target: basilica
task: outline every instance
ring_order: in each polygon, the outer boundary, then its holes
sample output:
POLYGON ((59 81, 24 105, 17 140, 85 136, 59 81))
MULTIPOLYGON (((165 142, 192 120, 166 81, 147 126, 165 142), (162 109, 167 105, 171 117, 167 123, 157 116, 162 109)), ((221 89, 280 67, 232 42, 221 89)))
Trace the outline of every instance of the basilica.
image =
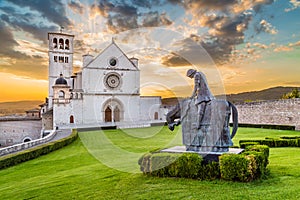
POLYGON ((154 123, 165 122, 165 110, 161 105, 161 98, 156 96, 140 96, 140 72, 138 58, 128 58, 126 54, 122 51, 114 41, 95 57, 89 54, 83 55, 83 65, 80 71, 75 73, 73 71, 74 35, 63 33, 48 33, 49 47, 49 82, 48 95, 45 104, 41 105, 42 125, 44 130, 69 128, 106 127, 113 126, 117 128, 146 127, 154 123))

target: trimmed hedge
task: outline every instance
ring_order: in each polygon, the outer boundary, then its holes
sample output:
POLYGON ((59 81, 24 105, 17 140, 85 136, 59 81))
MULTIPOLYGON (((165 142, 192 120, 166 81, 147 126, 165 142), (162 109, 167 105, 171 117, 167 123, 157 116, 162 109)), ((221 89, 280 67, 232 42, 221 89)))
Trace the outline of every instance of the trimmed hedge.
MULTIPOLYGON (((239 127, 255 128, 273 129, 280 130, 295 130, 295 126, 285 125, 281 125, 265 124, 243 124, 239 123, 239 127)), ((230 126, 232 126, 232 123, 230 123, 230 126)))
POLYGON ((239 143, 240 147, 243 148, 251 143, 257 143, 261 145, 266 145, 270 147, 300 147, 300 136, 287 137, 283 136, 278 139, 276 138, 269 138, 258 140, 260 139, 252 140, 240 140, 239 143))
POLYGON ((258 142, 244 142, 240 144, 240 148, 243 148, 244 149, 249 146, 261 144, 258 142))
POLYGON ((59 140, 48 143, 35 147, 13 154, 4 156, 0 158, 0 169, 2 169, 30 160, 49 153, 56 150, 61 148, 70 144, 78 138, 77 130, 73 130, 71 135, 65 138, 63 138, 59 140))
POLYGON ((158 152, 148 153, 141 157, 138 162, 143 173, 148 175, 162 177, 179 177, 206 180, 222 179, 226 180, 246 182, 265 177, 267 173, 267 169, 266 168, 268 163, 269 149, 266 145, 254 145, 247 148, 243 154, 224 154, 219 157, 220 162, 211 162, 205 163, 201 155, 194 153, 162 153, 158 152))
POLYGON ((225 154, 220 157, 220 168, 221 178, 225 180, 235 181, 246 182, 252 181, 256 179, 265 178, 268 172, 267 167, 268 163, 269 151, 269 147, 265 145, 255 145, 251 146, 248 146, 245 151, 241 154, 225 154))
POLYGON ((145 174, 161 177, 177 177, 197 179, 206 180, 210 180, 215 179, 220 177, 219 168, 219 164, 216 162, 211 162, 207 164, 204 164, 202 156, 195 153, 185 153, 181 154, 177 153, 161 153, 158 152, 154 153, 148 153, 143 156, 139 159, 139 163, 141 171, 145 174))

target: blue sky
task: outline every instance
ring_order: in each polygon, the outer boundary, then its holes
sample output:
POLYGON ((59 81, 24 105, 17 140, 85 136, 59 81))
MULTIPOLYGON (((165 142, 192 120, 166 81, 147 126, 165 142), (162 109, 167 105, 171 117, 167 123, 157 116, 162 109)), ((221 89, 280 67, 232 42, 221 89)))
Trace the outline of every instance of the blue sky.
POLYGON ((0 101, 7 101, 27 99, 43 99, 47 94, 48 49, 47 32, 59 31, 60 27, 64 26, 64 32, 75 35, 75 42, 74 67, 79 70, 82 63, 82 55, 88 53, 95 55, 99 54, 111 42, 112 36, 118 45, 129 55, 139 58, 141 73, 141 90, 143 95, 182 96, 188 96, 193 82, 185 77, 186 69, 193 68, 203 71, 206 75, 211 88, 214 94, 229 93, 258 90, 276 86, 300 86, 299 74, 300 52, 300 1, 296 0, 160 0, 145 1, 133 0, 86 0, 82 1, 74 0, 0 0, 0 88, 2 92, 0 101))

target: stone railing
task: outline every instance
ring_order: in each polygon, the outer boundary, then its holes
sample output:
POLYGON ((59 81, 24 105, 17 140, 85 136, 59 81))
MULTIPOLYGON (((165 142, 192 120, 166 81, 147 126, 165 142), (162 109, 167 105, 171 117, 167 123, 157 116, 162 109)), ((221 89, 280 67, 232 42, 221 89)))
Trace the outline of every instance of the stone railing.
POLYGON ((12 153, 27 149, 37 145, 45 143, 53 139, 56 134, 56 132, 55 130, 51 130, 51 132, 46 136, 42 138, 35 140, 34 140, 24 143, 14 145, 3 148, 0 148, 0 156, 3 156, 12 153))

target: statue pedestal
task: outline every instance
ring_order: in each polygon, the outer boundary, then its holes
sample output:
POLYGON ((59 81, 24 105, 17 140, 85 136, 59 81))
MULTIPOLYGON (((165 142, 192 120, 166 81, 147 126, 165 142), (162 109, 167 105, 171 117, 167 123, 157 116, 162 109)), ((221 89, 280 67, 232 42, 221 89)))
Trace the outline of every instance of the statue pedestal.
POLYGON ((229 148, 227 152, 223 152, 205 151, 188 151, 185 146, 175 146, 173 147, 161 150, 161 152, 176 153, 196 153, 202 156, 204 160, 204 162, 208 162, 212 161, 219 162, 219 156, 225 153, 232 154, 239 154, 243 152, 244 150, 245 149, 235 148, 229 148))

